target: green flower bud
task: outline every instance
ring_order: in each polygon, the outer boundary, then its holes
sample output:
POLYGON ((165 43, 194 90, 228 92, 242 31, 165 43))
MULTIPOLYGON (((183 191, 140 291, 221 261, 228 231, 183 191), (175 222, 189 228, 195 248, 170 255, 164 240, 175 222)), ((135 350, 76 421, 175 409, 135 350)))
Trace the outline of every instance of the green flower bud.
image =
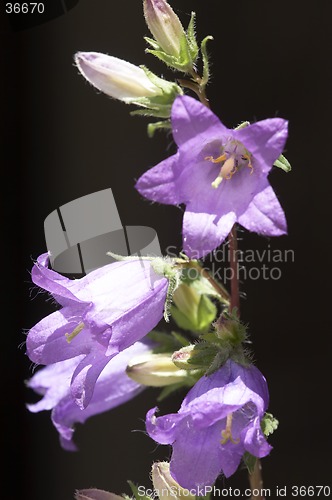
POLYGON ((178 325, 181 328, 195 332, 201 332, 206 331, 215 319, 217 312, 217 308, 209 298, 205 294, 201 294, 194 284, 187 285, 186 283, 181 283, 174 293, 173 296, 173 301, 175 305, 171 307, 171 315, 178 325))

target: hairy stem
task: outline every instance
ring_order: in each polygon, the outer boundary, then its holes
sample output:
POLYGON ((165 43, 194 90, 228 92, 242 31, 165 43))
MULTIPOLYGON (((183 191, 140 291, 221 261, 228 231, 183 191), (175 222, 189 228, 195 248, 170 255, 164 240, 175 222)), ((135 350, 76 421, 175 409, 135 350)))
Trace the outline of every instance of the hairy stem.
POLYGON ((257 459, 255 465, 254 470, 251 475, 250 473, 249 475, 249 479, 250 485, 252 492, 255 492, 255 494, 252 494, 251 500, 265 500, 265 499, 262 495, 263 484, 261 463, 259 459, 257 459))
POLYGON ((202 79, 200 75, 193 69, 191 73, 192 80, 180 79, 177 81, 181 84, 180 85, 191 90, 196 93, 196 94, 203 105, 210 109, 210 105, 206 95, 205 88, 206 87, 202 85, 202 79))

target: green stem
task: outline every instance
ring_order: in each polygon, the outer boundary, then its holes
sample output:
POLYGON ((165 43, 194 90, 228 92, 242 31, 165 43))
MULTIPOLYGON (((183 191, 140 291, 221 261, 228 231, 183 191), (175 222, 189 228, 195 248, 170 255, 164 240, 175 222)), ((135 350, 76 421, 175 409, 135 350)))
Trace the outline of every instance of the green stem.
POLYGON ((235 308, 237 308, 238 316, 240 311, 240 300, 238 272, 237 242, 237 230, 235 223, 228 237, 229 245, 230 264, 231 270, 231 290, 230 313, 235 308))
POLYGON ((210 109, 210 105, 206 95, 205 89, 203 85, 202 84, 202 79, 200 75, 193 69, 192 69, 190 73, 192 80, 180 79, 177 81, 181 84, 180 85, 191 90, 196 93, 196 94, 203 105, 210 109))

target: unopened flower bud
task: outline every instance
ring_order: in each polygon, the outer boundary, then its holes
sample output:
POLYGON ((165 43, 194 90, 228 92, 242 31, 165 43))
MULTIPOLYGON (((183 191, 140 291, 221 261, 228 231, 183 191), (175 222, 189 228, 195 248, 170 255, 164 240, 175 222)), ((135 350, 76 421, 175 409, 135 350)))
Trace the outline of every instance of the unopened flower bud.
POLYGON ((96 489, 92 488, 94 489, 77 490, 75 494, 75 500, 123 500, 123 497, 120 496, 103 490, 96 489))
POLYGON ((195 347, 194 345, 190 345, 184 347, 177 351, 173 353, 172 358, 171 358, 173 363, 179 368, 185 370, 190 370, 196 368, 188 361, 192 358, 195 347))
POLYGON ((155 387, 161 387, 184 381, 188 378, 188 371, 180 369, 173 363, 170 355, 162 354, 153 354, 149 353, 149 354, 134 358, 128 365, 126 372, 128 376, 140 384, 155 387))
POLYGON ((202 332, 207 330, 216 317, 217 309, 207 295, 200 293, 193 283, 190 286, 182 282, 173 295, 173 303, 176 304, 172 306, 171 311, 172 317, 181 328, 195 332, 202 332))
POLYGON ((145 19, 149 29, 159 46, 165 53, 174 57, 178 58, 180 54, 182 40, 186 37, 183 27, 178 17, 168 3, 164 0, 144 0, 143 6, 145 19))
POLYGON ((172 477, 170 473, 170 464, 167 462, 157 462, 152 465, 152 470, 151 472, 154 489, 158 496, 160 500, 169 500, 170 497, 176 499, 183 499, 194 500, 196 495, 191 495, 189 490, 182 488, 172 477))
POLYGON ((147 97, 155 97, 163 94, 163 90, 154 84, 143 69, 128 62, 105 54, 93 52, 78 52, 75 56, 75 62, 82 75, 95 87, 106 94, 112 97, 128 103, 140 98, 147 97))

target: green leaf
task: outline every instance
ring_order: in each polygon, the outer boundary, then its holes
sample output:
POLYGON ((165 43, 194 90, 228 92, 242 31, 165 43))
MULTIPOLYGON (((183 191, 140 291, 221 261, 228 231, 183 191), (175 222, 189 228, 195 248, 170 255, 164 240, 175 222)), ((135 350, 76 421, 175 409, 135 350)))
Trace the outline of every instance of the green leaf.
POLYGON ((274 162, 274 166, 280 168, 287 173, 291 171, 292 168, 290 164, 283 154, 281 154, 278 159, 274 162))
POLYGON ((265 413, 265 414, 261 422, 261 427, 262 431, 266 437, 270 435, 278 428, 279 422, 271 413, 265 413))
POLYGON ((255 471, 254 470, 256 464, 257 458, 249 453, 250 452, 245 452, 243 456, 243 459, 244 463, 248 470, 249 474, 251 474, 255 471))

